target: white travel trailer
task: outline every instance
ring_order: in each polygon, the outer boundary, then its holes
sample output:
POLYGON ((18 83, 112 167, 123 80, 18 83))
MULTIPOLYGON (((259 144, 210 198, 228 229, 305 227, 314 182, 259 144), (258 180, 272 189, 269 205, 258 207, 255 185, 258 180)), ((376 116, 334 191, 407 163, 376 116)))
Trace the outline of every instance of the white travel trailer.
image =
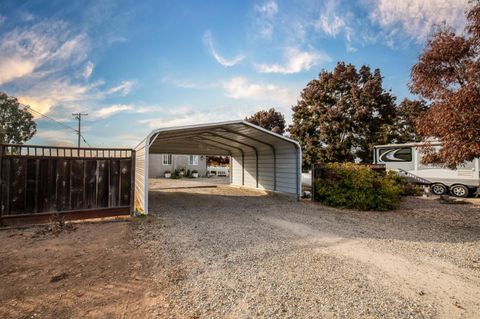
MULTIPOLYGON (((425 165, 421 163, 422 156, 421 147, 425 144, 419 143, 409 143, 405 144, 399 144, 379 145, 374 147, 374 164, 385 164, 387 170, 393 170, 404 176, 409 180, 421 184, 430 185, 432 193, 438 195, 442 195, 448 192, 457 197, 466 197, 470 193, 478 189, 480 185, 480 160, 477 158, 473 161, 465 163, 455 169, 449 169, 442 166, 429 164, 425 165)), ((437 150, 441 147, 441 142, 433 142, 432 147, 437 150)))

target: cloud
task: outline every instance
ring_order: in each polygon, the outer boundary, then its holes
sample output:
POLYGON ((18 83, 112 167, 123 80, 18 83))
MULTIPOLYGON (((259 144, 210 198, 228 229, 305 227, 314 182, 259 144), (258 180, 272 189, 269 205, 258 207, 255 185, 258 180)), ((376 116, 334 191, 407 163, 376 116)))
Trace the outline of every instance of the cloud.
POLYGON ((207 89, 216 87, 215 84, 203 83, 195 82, 190 80, 180 79, 175 78, 171 76, 164 76, 161 81, 165 84, 169 84, 179 88, 190 89, 207 89))
POLYGON ((34 70, 36 65, 34 61, 30 60, 23 60, 19 58, 11 57, 9 58, 1 58, 0 63, 0 85, 8 82, 16 78, 22 77, 26 75, 31 74, 34 70))
POLYGON ((278 4, 274 1, 268 1, 260 5, 255 5, 255 10, 261 14, 264 18, 273 18, 278 12, 278 4))
POLYGON ((212 121, 211 117, 209 120, 208 112, 200 112, 191 108, 185 107, 179 108, 174 108, 170 110, 166 109, 165 110, 160 118, 148 119, 140 120, 139 123, 142 124, 147 125, 151 128, 166 127, 178 126, 194 124, 195 123, 210 122, 212 121))
POLYGON ((52 72, 60 68, 77 64, 86 58, 88 47, 88 42, 85 34, 73 32, 66 23, 59 21, 44 21, 25 27, 17 27, 3 35, 0 42, 0 85, 4 84, 17 79, 32 75, 36 72, 41 72, 45 73, 52 72))
POLYGON ((0 15, 0 25, 4 23, 6 21, 6 17, 2 15, 0 15))
POLYGON ((120 104, 115 104, 117 105, 112 105, 108 107, 102 108, 94 112, 93 115, 95 117, 105 118, 110 116, 116 113, 118 113, 126 111, 130 111, 134 109, 132 105, 120 104))
POLYGON ((370 20, 381 27, 386 33, 387 37, 396 37, 403 34, 419 42, 424 42, 437 26, 445 24, 452 27, 457 31, 461 31, 465 25, 465 12, 470 7, 469 0, 431 0, 427 1, 423 0, 374 0, 372 6, 370 16, 370 20))
POLYGON ((123 81, 117 86, 111 88, 106 92, 110 94, 118 93, 122 96, 125 96, 129 94, 133 88, 135 84, 135 82, 131 80, 127 80, 129 81, 123 81))
POLYGON ((82 74, 84 78, 84 79, 88 79, 91 75, 93 72, 94 67, 95 65, 90 61, 88 61, 87 64, 86 64, 82 74))
POLYGON ((336 0, 325 0, 321 9, 319 18, 314 23, 314 29, 321 32, 330 37, 335 38, 339 35, 343 35, 346 45, 347 51, 352 52, 356 51, 356 48, 352 45, 355 34, 354 29, 360 29, 365 30, 367 27, 359 28, 353 25, 358 22, 354 15, 347 6, 336 0))
POLYGON ((92 118, 106 118, 119 113, 125 112, 130 113, 141 114, 152 113, 165 112, 163 108, 159 106, 135 106, 131 104, 115 104, 110 106, 102 107, 99 109, 95 109, 92 113, 92 118))
POLYGON ((260 64, 256 65, 257 72, 266 73, 276 73, 289 74, 301 72, 306 70, 310 70, 312 66, 322 62, 328 62, 332 59, 326 54, 318 51, 302 52, 295 48, 287 48, 285 56, 286 56, 286 62, 284 65, 276 64, 260 64))
MULTIPOLYGON (((195 107, 189 106, 172 106, 157 108, 160 112, 156 116, 139 120, 138 123, 143 126, 147 126, 151 129, 163 127, 182 126, 203 123, 238 120, 242 119, 253 114, 259 110, 258 102, 254 101, 250 103, 243 101, 239 101, 237 105, 224 105, 216 107, 211 106, 205 110, 201 110, 195 107)), ((291 112, 291 106, 277 106, 276 109, 280 111, 288 117, 291 112)), ((142 139, 139 136, 137 140, 142 139)))
POLYGON ((274 30, 274 20, 279 10, 276 1, 272 0, 271 1, 267 1, 261 4, 254 5, 254 11, 256 15, 255 20, 255 29, 259 37, 266 38, 271 38, 274 30))
POLYGON ((88 109, 90 105, 104 97, 105 93, 99 90, 100 82, 87 85, 77 84, 73 83, 67 79, 63 78, 59 79, 47 79, 42 81, 38 81, 30 87, 24 89, 16 95, 18 96, 18 100, 23 104, 29 105, 39 112, 44 113, 49 113, 55 107, 61 107, 71 110, 79 108, 88 109))
POLYGON ((214 58, 218 63, 225 67, 229 67, 233 66, 237 64, 245 58, 245 56, 240 54, 240 55, 233 56, 235 57, 229 59, 222 56, 218 53, 214 46, 214 40, 211 31, 207 30, 204 34, 202 38, 202 41, 214 58))
POLYGON ((31 143, 36 144, 43 144, 55 146, 72 146, 76 145, 77 137, 73 131, 52 130, 44 129, 39 129, 35 135, 31 143), (39 140, 41 142, 35 142, 39 140))
POLYGON ((250 83, 245 77, 235 77, 227 81, 222 84, 226 96, 236 99, 242 99, 265 100, 275 101, 286 104, 292 104, 295 100, 295 94, 291 90, 272 84, 260 84, 250 83))

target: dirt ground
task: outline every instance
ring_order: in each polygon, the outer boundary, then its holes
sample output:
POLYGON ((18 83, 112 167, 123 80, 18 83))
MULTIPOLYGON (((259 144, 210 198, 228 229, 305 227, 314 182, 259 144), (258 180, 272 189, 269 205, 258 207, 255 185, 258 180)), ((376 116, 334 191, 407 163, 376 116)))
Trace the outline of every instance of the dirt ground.
POLYGON ((219 185, 215 180, 190 180, 170 181, 160 179, 151 181, 151 216, 144 219, 75 224, 76 230, 64 231, 57 236, 42 232, 40 227, 0 231, 0 318, 314 318, 479 318, 480 306, 480 199, 470 199, 468 204, 443 204, 433 198, 407 198, 398 209, 392 212, 362 212, 330 208, 306 201, 298 202, 283 196, 268 196, 262 192, 219 185))
POLYGON ((132 221, 126 220, 74 224, 74 230, 64 231, 56 236, 39 226, 25 229, 0 230, 0 239, 3 243, 0 247, 1 264, 0 271, 0 318, 143 318, 145 309, 148 308, 149 294, 154 291, 147 268, 149 263, 142 251, 132 246, 132 221))

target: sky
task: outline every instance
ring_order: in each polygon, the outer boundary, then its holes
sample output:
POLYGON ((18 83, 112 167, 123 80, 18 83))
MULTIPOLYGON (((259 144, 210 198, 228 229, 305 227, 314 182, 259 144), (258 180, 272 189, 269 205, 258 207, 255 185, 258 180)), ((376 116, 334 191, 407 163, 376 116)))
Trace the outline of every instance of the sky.
POLYGON ((0 5, 0 90, 18 98, 20 102, 58 121, 58 123, 35 114, 39 132, 28 144, 76 145, 76 133, 70 128, 77 125, 72 113, 88 113, 82 122, 82 130, 86 141, 93 147, 133 147, 154 128, 242 119, 260 110, 273 107, 285 114, 288 124, 291 120, 291 108, 296 102, 303 88, 323 70, 332 71, 338 61, 380 69, 384 78, 384 86, 400 100, 406 97, 413 98, 408 89, 410 69, 416 62, 432 32, 445 23, 461 33, 465 25, 464 12, 469 8, 468 0, 348 0, 186 1, 163 1, 63 0, 33 1, 1 0, 0 5))

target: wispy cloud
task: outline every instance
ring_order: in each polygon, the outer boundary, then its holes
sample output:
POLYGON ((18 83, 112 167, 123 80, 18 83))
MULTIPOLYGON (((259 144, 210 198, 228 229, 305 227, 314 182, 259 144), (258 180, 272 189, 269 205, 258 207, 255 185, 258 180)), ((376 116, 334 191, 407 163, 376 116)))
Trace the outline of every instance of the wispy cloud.
POLYGON ((277 2, 274 0, 270 0, 263 3, 254 6, 255 16, 255 29, 258 36, 262 38, 271 38, 273 34, 274 28, 274 20, 279 10, 277 2))
POLYGON ((0 25, 4 23, 6 21, 6 17, 2 15, 0 15, 0 25))
POLYGON ((132 104, 114 104, 96 109, 93 111, 92 116, 94 118, 107 118, 115 114, 124 113, 143 114, 147 113, 151 113, 164 112, 163 108, 156 106, 136 106, 132 104))
POLYGON ((347 7, 343 5, 337 0, 325 0, 321 9, 319 18, 314 23, 314 30, 321 31, 327 36, 335 38, 339 35, 343 35, 346 43, 347 50, 351 52, 356 51, 352 44, 354 35, 354 28, 351 24, 355 22, 355 16, 349 11, 347 7))
POLYGON ((131 80, 127 80, 129 81, 123 81, 118 85, 109 89, 107 92, 107 93, 112 94, 117 93, 123 96, 125 96, 129 94, 132 90, 135 84, 135 82, 131 80))
POLYGON ((24 89, 17 94, 19 101, 24 104, 29 105, 41 113, 50 113, 54 107, 61 107, 69 110, 81 107, 84 109, 89 108, 94 104, 103 98, 105 94, 99 89, 101 82, 86 85, 73 83, 69 80, 65 78, 47 79, 43 81, 39 81, 24 89))
POLYGON ((35 72, 52 72, 59 68, 68 65, 77 64, 86 58, 88 47, 88 42, 85 34, 80 33, 76 33, 69 29, 67 24, 61 21, 43 21, 27 27, 18 27, 3 35, 0 44, 0 85, 4 84, 16 79, 31 75, 35 72))
POLYGON ((246 57, 242 54, 237 55, 231 58, 226 58, 220 55, 216 49, 214 44, 214 40, 212 34, 210 30, 207 30, 204 34, 202 38, 202 41, 208 50, 212 55, 216 61, 220 64, 225 67, 229 67, 233 66, 237 64, 245 58, 246 57))
POLYGON ((465 25, 465 12, 471 4, 469 0, 431 0, 427 1, 421 0, 374 0, 371 9, 370 18, 373 23, 377 24, 385 31, 386 35, 391 37, 405 35, 419 42, 425 41, 429 35, 433 32, 436 27, 445 24, 452 27, 457 31, 461 31, 465 25))
POLYGON ((190 89, 205 89, 214 88, 218 86, 214 83, 202 83, 184 79, 178 79, 171 76, 164 76, 162 79, 162 83, 169 84, 179 88, 190 89))
POLYGON ((166 108, 162 114, 159 118, 149 119, 144 119, 139 121, 140 125, 141 124, 147 125, 152 128, 177 126, 186 125, 196 123, 200 123, 204 121, 208 121, 208 114, 200 112, 190 107, 173 107, 171 108, 166 108))
POLYGON ((301 72, 306 70, 310 70, 313 66, 318 64, 331 61, 331 58, 325 53, 317 51, 301 51, 295 48, 287 48, 285 54, 286 59, 285 64, 260 64, 256 65, 257 72, 266 73, 276 73, 289 74, 301 72))
POLYGON ((43 144, 46 144, 56 146, 71 146, 75 145, 76 138, 73 132, 68 131, 54 130, 50 130, 44 129, 46 130, 40 130, 35 134, 35 139, 41 140, 43 144))
POLYGON ((252 83, 243 77, 235 77, 225 81, 222 85, 226 96, 236 99, 250 99, 257 100, 274 101, 286 104, 290 104, 294 102, 296 97, 294 93, 289 89, 272 84, 256 83, 252 83))
POLYGON ((93 114, 94 117, 105 118, 110 116, 114 114, 126 111, 130 111, 134 109, 132 105, 120 104, 115 104, 117 105, 112 105, 108 107, 103 108, 96 110, 93 114))
POLYGON ((90 61, 88 61, 87 64, 86 64, 82 74, 84 79, 88 79, 91 75, 93 72, 94 67, 95 65, 90 61))

